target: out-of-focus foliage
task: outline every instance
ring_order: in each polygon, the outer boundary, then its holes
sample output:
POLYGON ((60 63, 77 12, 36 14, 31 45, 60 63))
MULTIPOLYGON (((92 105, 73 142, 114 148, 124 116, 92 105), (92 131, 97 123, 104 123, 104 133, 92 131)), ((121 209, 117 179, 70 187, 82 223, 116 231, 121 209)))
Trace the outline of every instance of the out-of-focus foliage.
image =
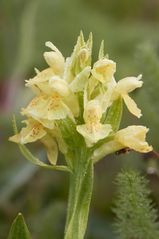
POLYGON ((145 43, 139 46, 136 55, 138 67, 141 71, 143 75, 144 82, 144 86, 140 93, 139 95, 138 93, 138 101, 141 102, 144 113, 144 116, 142 120, 144 124, 145 124, 151 129, 150 136, 150 140, 156 150, 159 150, 159 141, 157 136, 156 138, 156 131, 159 127, 159 122, 158 118, 159 112, 159 99, 158 95, 159 89, 159 61, 158 50, 157 46, 153 46, 149 43, 145 42, 145 43))
POLYGON ((147 180, 137 172, 130 170, 118 174, 116 182, 117 182, 118 192, 117 198, 115 202, 115 206, 113 210, 117 216, 117 219, 115 225, 116 231, 119 239, 124 239, 134 238, 143 239, 157 239, 159 236, 159 225, 157 222, 157 210, 155 210, 153 206, 152 201, 149 197, 150 193, 147 180))
MULTIPOLYGON (((0 6, 0 130, 0 238, 6 238, 9 230, 9 226, 19 211, 23 212, 32 232, 33 238, 57 238, 62 238, 63 227, 65 218, 65 210, 67 201, 68 179, 64 173, 42 170, 25 162, 15 145, 7 141, 8 137, 13 134, 11 121, 13 112, 17 112, 21 106, 27 104, 31 94, 24 87, 24 80, 33 75, 34 66, 40 69, 44 68, 44 61, 41 56, 44 51, 44 44, 48 39, 61 49, 65 56, 69 55, 81 28, 86 36, 92 30, 94 38, 94 57, 96 59, 100 40, 105 39, 105 48, 111 59, 117 62, 117 71, 116 76, 117 80, 128 75, 143 74, 144 85, 141 90, 135 92, 135 98, 143 113, 141 120, 137 120, 125 109, 124 125, 143 123, 150 128, 149 140, 157 151, 159 147, 158 131, 159 127, 158 114, 158 80, 159 71, 158 67, 159 17, 159 0, 134 1, 96 0, 44 0, 0 0, 0 6), (36 223, 41 220, 40 228, 36 223)), ((87 234, 87 239, 110 239, 115 238, 110 225, 113 219, 111 208, 115 187, 113 183, 116 173, 123 167, 133 167, 145 171, 148 159, 144 161, 142 155, 133 152, 128 155, 112 156, 97 165, 90 221, 87 234)), ((150 182, 155 200, 159 205, 159 179, 157 175, 152 175, 150 182)), ((40 143, 34 148, 35 154, 45 157, 40 150, 40 143)))

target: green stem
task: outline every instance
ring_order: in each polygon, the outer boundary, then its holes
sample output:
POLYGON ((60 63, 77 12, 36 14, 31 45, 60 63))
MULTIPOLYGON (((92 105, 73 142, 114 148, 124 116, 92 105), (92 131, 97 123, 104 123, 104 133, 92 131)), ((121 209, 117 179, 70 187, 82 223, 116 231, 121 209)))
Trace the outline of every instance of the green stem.
POLYGON ((65 231, 65 235, 64 239, 83 239, 84 237, 87 225, 89 210, 92 193, 93 183, 93 163, 90 159, 85 149, 85 152, 81 150, 81 152, 78 151, 77 154, 73 173, 71 174, 70 175, 70 186, 68 204, 67 217, 65 231))

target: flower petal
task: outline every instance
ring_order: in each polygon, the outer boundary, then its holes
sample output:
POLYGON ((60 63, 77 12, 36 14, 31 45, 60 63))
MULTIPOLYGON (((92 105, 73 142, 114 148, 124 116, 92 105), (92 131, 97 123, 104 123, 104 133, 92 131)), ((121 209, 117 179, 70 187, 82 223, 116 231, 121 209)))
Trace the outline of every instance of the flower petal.
POLYGON ((51 78, 50 77, 49 84, 53 91, 57 92, 58 94, 62 96, 67 97, 69 96, 70 90, 68 85, 67 82, 62 79, 58 76, 55 76, 51 78))
POLYGON ((64 63, 65 61, 63 56, 59 50, 53 45, 54 44, 50 42, 46 42, 45 45, 53 50, 54 51, 49 52, 45 52, 44 55, 44 57, 49 66, 52 68, 55 73, 61 75, 63 73, 64 69, 64 63))
POLYGON ((55 74, 53 70, 50 68, 48 68, 38 73, 35 77, 31 79, 26 81, 26 86, 31 87, 31 88, 34 92, 39 94, 40 93, 42 92, 46 94, 51 94, 52 89, 50 88, 49 83, 49 79, 53 77, 55 74))
POLYGON ((32 99, 32 100, 26 108, 22 109, 22 114, 25 115, 29 115, 36 119, 39 118, 37 119, 47 118, 47 110, 48 100, 48 96, 46 95, 40 95, 36 97, 32 99))
POLYGON ((67 146, 62 136, 61 131, 58 127, 55 127, 54 130, 53 130, 49 132, 52 136, 53 137, 55 138, 58 145, 60 151, 64 154, 68 153, 67 152, 67 146))
POLYGON ((40 83, 48 81, 48 80, 56 74, 54 73, 53 69, 49 68, 46 69, 40 72, 37 72, 37 75, 33 78, 25 81, 27 82, 26 85, 26 86, 30 86, 40 83))
POLYGON ((85 138, 86 145, 89 147, 91 147, 101 139, 105 138, 109 135, 112 130, 111 125, 105 124, 106 125, 99 124, 97 129, 96 127, 91 129, 90 131, 90 128, 85 124, 83 125, 78 125, 76 128, 79 133, 85 138))
POLYGON ((47 134, 47 135, 42 138, 41 141, 44 145, 46 149, 47 155, 49 161, 52 165, 56 165, 57 160, 58 156, 58 148, 56 142, 52 137, 47 134))
POLYGON ((139 80, 142 78, 142 75, 137 76, 139 77, 127 77, 119 81, 118 82, 115 89, 119 94, 126 94, 130 92, 131 92, 137 88, 138 88, 142 87, 143 83, 144 82, 139 80))
POLYGON ((126 95, 122 95, 124 101, 127 107, 132 114, 139 118, 142 116, 141 111, 137 106, 137 104, 135 102, 129 95, 125 94, 126 95))
POLYGON ((101 102, 100 102, 97 100, 90 100, 92 101, 88 101, 87 105, 85 107, 83 117, 86 123, 90 124, 94 123, 93 124, 99 123, 102 116, 102 111, 101 102))
POLYGON ((62 100, 70 109, 73 113, 73 115, 77 117, 79 114, 79 105, 77 96, 73 93, 69 87, 68 83, 62 79, 61 79, 57 76, 50 79, 50 85, 52 89, 60 95, 61 95, 62 99, 62 100))
POLYGON ((66 118, 68 116, 72 119, 74 120, 72 113, 68 107, 61 101, 56 103, 53 99, 50 99, 49 103, 48 101, 48 108, 47 117, 45 117, 49 120, 57 120, 66 118))

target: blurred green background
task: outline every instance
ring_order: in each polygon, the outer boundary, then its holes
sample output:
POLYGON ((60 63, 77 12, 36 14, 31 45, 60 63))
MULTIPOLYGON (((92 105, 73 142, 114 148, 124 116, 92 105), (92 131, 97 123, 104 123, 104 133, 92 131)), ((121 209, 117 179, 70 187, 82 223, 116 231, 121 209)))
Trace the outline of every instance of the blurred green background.
MULTIPOLYGON (((105 42, 105 50, 111 59, 117 62, 116 80, 129 76, 136 76, 143 73, 144 88, 136 91, 133 95, 143 113, 143 117, 139 120, 134 117, 125 109, 122 123, 123 127, 133 124, 143 124, 150 128, 148 138, 155 151, 159 151, 159 0, 135 0, 131 1, 121 0, 44 0, 0 0, 0 6, 0 131, 0 239, 6 239, 12 220, 20 210, 25 217, 34 239, 58 239, 63 238, 63 234, 67 201, 68 187, 68 176, 64 173, 42 170, 26 162, 19 152, 17 145, 7 141, 8 137, 13 134, 12 129, 12 114, 15 113, 19 124, 20 120, 19 112, 21 107, 25 106, 31 97, 30 91, 24 88, 24 80, 34 75, 34 68, 43 69, 46 65, 42 55, 45 49, 44 42, 50 40, 61 50, 65 57, 70 55, 80 30, 83 30, 85 36, 88 37, 89 32, 93 32, 94 42, 94 59, 96 59, 99 46, 103 38, 105 42)), ((150 185, 155 203, 159 206, 159 169, 157 152, 145 156, 132 152, 127 155, 114 155, 108 157, 95 166, 95 182, 88 229, 86 239, 116 239, 112 226, 115 216, 111 210, 116 191, 114 180, 121 168, 137 168, 150 179, 150 185)), ((41 157, 45 157, 40 149, 40 145, 34 144, 33 151, 41 157)))

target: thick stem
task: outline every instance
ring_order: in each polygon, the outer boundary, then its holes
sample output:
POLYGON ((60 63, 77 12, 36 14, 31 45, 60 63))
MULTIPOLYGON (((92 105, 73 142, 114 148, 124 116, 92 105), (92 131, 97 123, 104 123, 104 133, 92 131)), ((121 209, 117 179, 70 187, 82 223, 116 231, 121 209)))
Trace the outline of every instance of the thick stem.
POLYGON ((87 156, 87 154, 81 154, 85 157, 82 158, 80 152, 80 158, 78 154, 75 160, 76 160, 76 162, 73 174, 70 175, 70 184, 69 197, 68 204, 67 217, 65 231, 65 235, 64 239, 83 239, 84 237, 87 225, 89 210, 92 193, 93 183, 93 162, 87 156))

